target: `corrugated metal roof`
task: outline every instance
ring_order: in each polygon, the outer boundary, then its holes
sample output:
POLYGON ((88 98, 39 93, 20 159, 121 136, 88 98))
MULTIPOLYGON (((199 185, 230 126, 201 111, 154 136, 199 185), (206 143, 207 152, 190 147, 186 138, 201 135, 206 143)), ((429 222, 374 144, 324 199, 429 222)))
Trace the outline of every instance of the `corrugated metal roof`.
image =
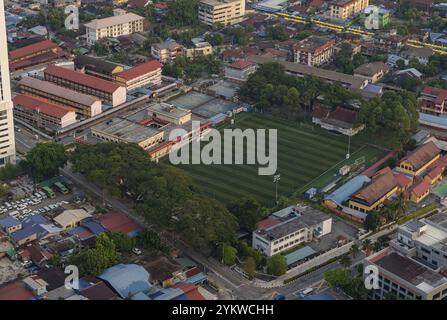
POLYGON ((141 292, 148 290, 151 286, 149 282, 149 273, 141 266, 134 264, 119 264, 105 270, 99 277, 101 279, 107 282, 123 299, 141 292))
POLYGON ((299 249, 287 255, 286 254, 287 265, 290 265, 294 263, 312 255, 317 252, 308 246, 306 246, 304 247, 299 249))
POLYGON ((347 182, 335 191, 324 198, 326 200, 331 200, 338 204, 340 204, 347 199, 353 194, 359 190, 366 183, 370 182, 372 180, 366 176, 362 175, 358 175, 347 182))

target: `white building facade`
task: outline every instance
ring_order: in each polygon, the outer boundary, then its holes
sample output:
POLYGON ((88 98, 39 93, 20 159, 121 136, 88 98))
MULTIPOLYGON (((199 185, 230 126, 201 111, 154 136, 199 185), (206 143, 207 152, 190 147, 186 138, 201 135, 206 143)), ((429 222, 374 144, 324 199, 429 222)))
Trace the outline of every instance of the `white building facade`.
POLYGON ((16 160, 14 128, 13 119, 13 104, 11 100, 9 69, 8 59, 7 44, 6 29, 5 20, 4 1, 0 0, 0 167, 10 163, 14 164, 16 160))

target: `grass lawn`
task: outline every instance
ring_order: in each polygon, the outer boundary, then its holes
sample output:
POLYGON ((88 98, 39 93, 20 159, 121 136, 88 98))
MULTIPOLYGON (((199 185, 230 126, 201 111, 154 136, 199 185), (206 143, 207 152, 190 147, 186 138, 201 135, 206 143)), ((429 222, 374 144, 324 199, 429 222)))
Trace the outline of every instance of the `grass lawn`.
MULTIPOLYGON (((289 196, 297 192, 302 192, 313 186, 320 188, 326 185, 334 179, 334 175, 343 164, 352 164, 356 159, 365 156, 365 166, 382 157, 386 152, 366 145, 357 141, 355 137, 351 139, 351 156, 349 160, 345 159, 348 146, 348 137, 332 134, 319 128, 312 130, 309 126, 301 127, 299 123, 283 120, 264 115, 251 113, 244 113, 236 116, 235 125, 227 124, 218 129, 230 128, 277 129, 278 139, 278 172, 281 176, 278 187, 278 195, 283 194, 289 196)), ((275 196, 275 186, 272 176, 258 176, 258 165, 181 165, 208 194, 226 203, 243 196, 251 196, 265 205, 273 205, 275 196)), ((202 147, 207 143, 203 142, 202 147)))

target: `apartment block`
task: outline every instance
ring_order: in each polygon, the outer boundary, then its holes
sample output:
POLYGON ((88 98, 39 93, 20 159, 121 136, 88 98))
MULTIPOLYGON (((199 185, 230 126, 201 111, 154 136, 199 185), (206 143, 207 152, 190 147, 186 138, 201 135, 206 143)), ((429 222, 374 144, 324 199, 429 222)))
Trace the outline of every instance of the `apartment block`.
POLYGON ((118 85, 116 83, 98 78, 69 69, 53 65, 49 65, 44 71, 45 80, 52 82, 60 86, 85 94, 95 96, 114 107, 123 103, 126 102, 126 88, 118 85))
POLYGON ((76 113, 83 117, 89 118, 97 115, 102 112, 102 103, 99 98, 59 86, 51 82, 29 77, 24 77, 18 83, 21 93, 31 96, 43 97, 52 103, 70 107, 75 109, 76 113))
POLYGON ((170 62, 174 60, 179 56, 185 55, 184 54, 184 47, 180 44, 174 41, 167 41, 159 43, 158 43, 151 46, 151 55, 156 59, 162 63, 170 62))
POLYGON ((129 91, 145 86, 150 85, 157 85, 161 84, 161 65, 159 61, 155 60, 151 60, 114 75, 113 81, 117 84, 124 87, 129 91))
POLYGON ((14 117, 22 120, 27 123, 35 126, 39 128, 43 128, 47 131, 52 132, 56 132, 60 129, 70 125, 76 122, 76 114, 74 109, 64 106, 54 104, 40 97, 33 97, 21 94, 19 94, 13 98, 14 108, 14 117))
POLYGON ((405 300, 445 300, 447 297, 447 274, 445 270, 433 270, 418 260, 408 257, 392 248, 388 247, 366 258, 364 262, 364 267, 372 266, 377 268, 378 272, 378 288, 371 291, 371 298, 376 300, 389 299, 391 298, 405 300))
POLYGON ((233 24, 239 22, 245 13, 245 0, 200 0, 198 6, 198 11, 199 21, 210 26, 217 24, 221 24, 225 26, 233 24))
POLYGON ((185 48, 185 54, 187 58, 194 58, 200 56, 204 56, 209 55, 213 53, 213 47, 207 42, 199 42, 195 43, 192 43, 185 48))
POLYGON ((0 167, 8 163, 15 163, 16 159, 14 130, 13 119, 13 104, 11 100, 10 79, 9 74, 10 74, 8 62, 7 42, 5 20, 4 1, 0 0, 0 167))
POLYGON ((354 16, 359 13, 366 8, 369 4, 369 0, 338 0, 330 5, 330 15, 339 19, 346 20, 354 16))
POLYGON ((123 14, 118 14, 114 16, 106 18, 100 19, 95 19, 90 22, 85 24, 86 32, 86 40, 88 45, 93 45, 99 40, 105 38, 115 38, 120 36, 127 35, 138 32, 142 32, 144 29, 144 17, 142 17, 133 13, 125 13, 123 14))
POLYGON ((335 51, 334 47, 336 43, 335 40, 324 37, 311 36, 293 45, 293 62, 310 66, 314 66, 317 67, 329 62, 333 59, 335 51))
POLYGON ((447 90, 428 86, 425 86, 422 92, 420 97, 418 99, 420 111, 423 112, 432 114, 437 115, 442 115, 447 113, 447 90))
POLYGON ((252 247, 269 257, 290 249, 302 243, 305 243, 321 237, 331 232, 332 228, 332 218, 328 215, 320 211, 307 206, 299 205, 291 206, 274 213, 268 218, 262 221, 258 225, 258 229, 252 233, 252 247))

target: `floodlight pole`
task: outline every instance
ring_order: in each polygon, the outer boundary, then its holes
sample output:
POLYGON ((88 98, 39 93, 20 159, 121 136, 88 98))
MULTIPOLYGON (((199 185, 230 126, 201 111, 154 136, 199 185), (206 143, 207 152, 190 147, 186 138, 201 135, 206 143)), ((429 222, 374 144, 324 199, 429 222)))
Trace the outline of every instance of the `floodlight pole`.
POLYGON ((346 159, 349 159, 350 157, 350 143, 351 137, 352 136, 348 135, 348 150, 346 155, 346 159))
POLYGON ((274 177, 273 181, 276 185, 276 190, 275 194, 276 204, 278 204, 278 183, 280 179, 280 174, 276 174, 278 175, 274 175, 274 177))

